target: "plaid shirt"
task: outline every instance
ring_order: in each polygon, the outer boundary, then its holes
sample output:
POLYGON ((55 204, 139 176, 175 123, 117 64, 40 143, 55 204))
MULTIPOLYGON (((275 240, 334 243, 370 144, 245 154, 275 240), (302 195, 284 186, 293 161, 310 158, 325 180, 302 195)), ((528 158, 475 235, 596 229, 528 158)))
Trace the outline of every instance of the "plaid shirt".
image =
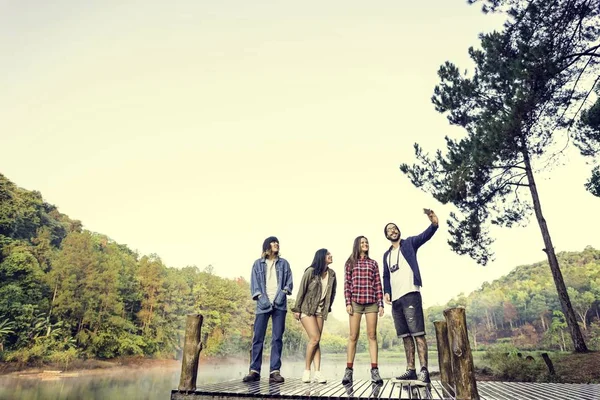
POLYGON ((345 277, 344 292, 346 305, 351 305, 352 301, 359 304, 364 304, 377 303, 379 307, 383 307, 383 294, 380 276, 377 262, 369 258, 362 258, 358 260, 352 271, 349 262, 345 266, 345 277))

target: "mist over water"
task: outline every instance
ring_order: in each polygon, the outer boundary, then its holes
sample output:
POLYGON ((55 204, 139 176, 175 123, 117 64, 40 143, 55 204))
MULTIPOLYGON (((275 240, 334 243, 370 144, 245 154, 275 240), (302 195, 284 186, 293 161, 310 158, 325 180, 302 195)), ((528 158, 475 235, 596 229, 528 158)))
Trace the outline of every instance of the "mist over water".
MULTIPOLYGON (((173 361, 168 367, 130 368, 116 368, 94 372, 88 371, 80 372, 78 376, 50 376, 46 377, 32 376, 26 377, 19 374, 0 376, 0 400, 37 400, 122 399, 169 400, 171 390, 176 389, 179 384, 181 361, 173 361)), ((242 378, 248 371, 248 362, 240 359, 200 360, 197 384, 199 388, 206 384, 242 378)), ((345 354, 323 355, 322 371, 328 380, 341 380, 345 367, 345 354)), ((281 373, 286 378, 301 377, 304 367, 304 360, 283 359, 281 373)), ((367 354, 357 354, 354 369, 354 379, 370 379, 370 366, 367 354)), ((380 371, 383 378, 389 378, 400 372, 404 367, 403 357, 392 362, 380 360, 380 371)), ((266 377, 268 373, 269 360, 265 357, 261 377, 266 377)), ((430 370, 437 370, 437 363, 430 355, 430 370)))

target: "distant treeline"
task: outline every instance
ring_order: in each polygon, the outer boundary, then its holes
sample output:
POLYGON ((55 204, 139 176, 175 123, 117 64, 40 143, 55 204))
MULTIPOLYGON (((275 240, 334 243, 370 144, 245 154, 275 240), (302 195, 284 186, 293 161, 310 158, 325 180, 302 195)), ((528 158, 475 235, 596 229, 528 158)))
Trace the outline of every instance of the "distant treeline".
MULTIPOLYGON (((82 222, 71 219, 43 200, 40 193, 19 188, 0 173, 0 359, 25 363, 48 361, 69 363, 73 358, 112 358, 120 356, 139 355, 170 358, 179 356, 182 346, 185 315, 189 313, 204 314, 203 337, 206 355, 247 355, 251 343, 254 304, 250 298, 247 278, 225 279, 214 275, 210 266, 201 270, 194 266, 179 268, 167 267, 157 255, 141 255, 101 234, 82 229, 82 222)), ((466 297, 461 295, 445 306, 465 305, 474 346, 493 343, 499 339, 510 340, 522 347, 544 347, 568 349, 570 344, 548 267, 540 264, 519 267, 506 277, 492 283, 466 297)), ((600 252, 587 247, 582 253, 560 253, 561 265, 589 347, 599 349, 600 252)), ((348 322, 329 318, 321 344, 324 352, 345 352, 348 322)), ((303 354, 307 336, 289 312, 284 341, 284 355, 303 354)), ((387 348, 399 345, 390 315, 386 315, 379 324, 380 347, 387 348)), ((426 309, 429 322, 442 318, 443 306, 426 309)), ((362 331, 358 351, 366 349, 366 333, 362 331)))

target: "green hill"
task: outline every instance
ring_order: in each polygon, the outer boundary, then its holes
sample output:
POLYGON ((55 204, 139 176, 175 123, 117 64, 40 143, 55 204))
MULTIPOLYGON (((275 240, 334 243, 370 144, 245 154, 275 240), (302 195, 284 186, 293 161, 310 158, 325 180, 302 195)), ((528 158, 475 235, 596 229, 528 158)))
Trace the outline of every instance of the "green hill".
MULTIPOLYGON (((539 348, 568 350, 572 348, 565 321, 559 303, 548 263, 545 261, 529 265, 518 266, 507 275, 490 283, 484 283, 480 289, 466 296, 462 294, 453 299, 443 306, 430 307, 427 312, 429 322, 443 318, 443 308, 460 305, 467 307, 467 322, 473 347, 500 342, 510 342, 520 348, 539 348)), ((588 246, 582 252, 564 252, 557 254, 569 295, 587 344, 590 349, 600 349, 600 251, 588 246)))
POLYGON ((156 254, 141 255, 104 235, 83 229, 82 223, 58 212, 56 207, 44 201, 40 193, 19 188, 0 173, 0 360, 15 361, 26 364, 46 362, 68 362, 74 358, 109 358, 132 355, 177 356, 181 348, 185 314, 201 312, 205 317, 203 332, 207 343, 204 354, 227 354, 247 351, 250 342, 253 305, 248 295, 249 285, 244 279, 224 279, 213 275, 210 266, 201 272, 197 267, 171 268, 166 266, 156 254))

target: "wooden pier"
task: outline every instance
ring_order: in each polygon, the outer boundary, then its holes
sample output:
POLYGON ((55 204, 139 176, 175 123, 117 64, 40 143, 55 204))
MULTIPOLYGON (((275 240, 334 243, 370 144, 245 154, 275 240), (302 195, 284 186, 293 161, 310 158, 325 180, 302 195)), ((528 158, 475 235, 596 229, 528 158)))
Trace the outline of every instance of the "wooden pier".
MULTIPOLYGON (((197 399, 208 400, 228 400, 254 398, 261 399, 412 399, 485 400, 550 400, 554 399, 585 400, 600 400, 600 384, 574 384, 476 381, 472 356, 467 333, 465 309, 461 307, 444 310, 445 321, 436 321, 435 324, 441 380, 432 382, 427 387, 402 384, 386 378, 382 384, 378 385, 366 380, 358 380, 349 385, 342 385, 339 377, 325 384, 311 383, 303 383, 299 378, 287 378, 284 383, 270 383, 266 377, 257 382, 244 383, 240 379, 219 383, 202 385, 199 389, 196 384, 199 354, 202 349, 200 336, 203 318, 200 314, 188 315, 181 377, 178 389, 171 392, 171 400, 197 399)), ((554 370, 550 361, 545 359, 551 374, 554 375, 554 370)))
MULTIPOLYGON (((287 378, 284 383, 269 383, 267 377, 258 382, 244 383, 239 379, 225 382, 206 385, 192 392, 181 392, 174 389, 171 394, 171 400, 228 400, 253 398, 260 399, 449 399, 456 399, 453 389, 446 390, 439 381, 433 381, 429 387, 410 386, 387 380, 381 385, 377 385, 367 380, 356 381, 351 385, 342 385, 339 380, 328 382, 327 384, 303 383, 297 378, 287 378)), ((483 400, 548 400, 555 399, 596 400, 600 399, 600 384, 567 384, 545 383, 497 382, 478 382, 479 398, 483 400)))

